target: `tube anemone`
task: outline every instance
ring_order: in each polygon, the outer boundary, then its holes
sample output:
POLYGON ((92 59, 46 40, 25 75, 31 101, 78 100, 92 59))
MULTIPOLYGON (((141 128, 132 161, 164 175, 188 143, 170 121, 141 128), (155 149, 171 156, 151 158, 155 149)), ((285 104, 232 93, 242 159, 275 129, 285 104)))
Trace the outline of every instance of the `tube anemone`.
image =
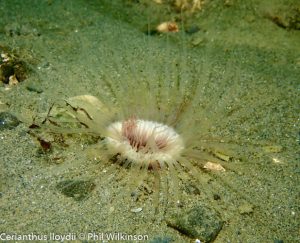
MULTIPOLYGON (((209 140, 211 124, 217 111, 224 108, 222 102, 216 104, 210 101, 207 92, 217 92, 213 89, 215 84, 211 81, 210 72, 204 62, 198 63, 186 56, 183 63, 168 52, 155 52, 150 55, 139 63, 131 64, 127 59, 115 60, 115 65, 106 66, 105 74, 99 76, 100 89, 97 96, 85 95, 69 98, 66 102, 69 108, 67 112, 79 123, 81 129, 73 129, 73 133, 86 133, 98 136, 102 138, 96 146, 94 158, 100 158, 101 164, 109 166, 113 163, 117 164, 129 170, 131 174, 129 194, 140 187, 150 177, 154 176, 155 208, 159 203, 159 194, 162 176, 170 179, 170 189, 177 202, 180 198, 180 175, 185 174, 201 180, 197 169, 204 168, 202 162, 221 162, 210 150, 209 140), (208 102, 204 104, 203 96, 208 102), (202 70, 202 76, 198 75, 202 70)), ((227 102, 226 97, 221 101, 227 102)))

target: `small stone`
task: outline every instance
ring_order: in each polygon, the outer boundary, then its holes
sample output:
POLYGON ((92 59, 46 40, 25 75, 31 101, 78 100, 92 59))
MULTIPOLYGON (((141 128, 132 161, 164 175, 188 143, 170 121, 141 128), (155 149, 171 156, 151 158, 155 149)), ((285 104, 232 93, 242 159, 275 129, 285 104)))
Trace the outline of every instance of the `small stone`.
POLYGON ((142 211, 142 208, 134 208, 130 210, 131 212, 138 213, 142 211))
POLYGON ((220 159, 224 161, 228 161, 227 162, 230 160, 230 156, 225 154, 226 153, 216 151, 212 153, 214 154, 214 155, 220 159))
POLYGON ((168 226, 173 228, 186 235, 191 238, 196 238, 200 240, 200 241, 209 242, 215 239, 218 234, 222 228, 223 222, 220 217, 218 213, 213 209, 203 204, 198 204, 198 205, 187 211, 174 215, 166 219, 168 226))
POLYGON ((15 128, 16 127, 20 124, 20 121, 13 115, 8 112, 0 112, 0 130, 8 129, 10 130, 15 128))
POLYGON ((29 83, 26 87, 27 90, 32 92, 41 93, 43 92, 42 88, 38 85, 33 83, 29 83))
POLYGON ((205 45, 206 41, 207 40, 203 37, 201 36, 196 36, 192 39, 191 44, 193 47, 200 46, 201 46, 205 45))
POLYGON ((175 241, 170 237, 166 236, 164 237, 156 237, 151 240, 150 243, 169 243, 175 241))
POLYGON ((192 34, 197 33, 200 29, 198 26, 194 25, 192 26, 191 26, 187 28, 186 28, 185 32, 188 34, 192 34))
POLYGON ((253 213, 254 207, 253 205, 249 203, 245 203, 245 204, 240 205, 238 209, 241 215, 242 214, 249 214, 253 213))
POLYGON ((92 181, 78 180, 64 180, 66 181, 59 182, 56 187, 59 190, 66 196, 74 198, 74 200, 79 201, 80 201, 86 198, 95 187, 95 185, 92 181))
POLYGON ((156 27, 156 30, 160 33, 165 33, 174 32, 174 33, 179 31, 179 28, 176 22, 168 21, 169 22, 164 22, 160 24, 156 27))
POLYGON ((202 167, 204 168, 211 171, 219 171, 224 172, 226 171, 224 167, 221 167, 223 166, 217 163, 209 162, 208 162, 202 167))
POLYGON ((274 243, 284 243, 284 241, 282 240, 276 239, 275 238, 274 243))

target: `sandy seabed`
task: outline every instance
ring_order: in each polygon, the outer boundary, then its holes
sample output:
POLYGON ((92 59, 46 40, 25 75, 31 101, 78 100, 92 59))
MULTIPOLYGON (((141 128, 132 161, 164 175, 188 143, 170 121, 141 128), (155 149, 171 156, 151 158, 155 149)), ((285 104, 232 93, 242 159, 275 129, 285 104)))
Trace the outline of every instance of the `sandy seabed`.
MULTIPOLYGON (((39 240, 38 235, 47 241, 62 240, 103 240, 113 237, 112 241, 126 241, 147 240, 151 242, 194 242, 195 238, 175 229, 165 220, 174 209, 163 202, 167 198, 162 194, 160 214, 154 215, 151 192, 145 194, 137 201, 133 201, 126 186, 130 181, 130 174, 120 166, 114 165, 106 170, 115 172, 111 175, 105 174, 106 168, 86 155, 85 150, 88 146, 77 141, 71 146, 58 149, 55 154, 41 152, 40 144, 28 132, 35 116, 45 114, 54 102, 78 95, 89 94, 101 98, 102 81, 118 79, 118 71, 125 76, 136 78, 141 70, 147 73, 150 78, 168 77, 163 67, 174 60, 181 60, 182 68, 188 79, 196 76, 205 91, 200 99, 206 106, 204 110, 215 119, 213 131, 225 141, 235 145, 230 160, 224 162, 225 173, 200 170, 199 192, 195 193, 188 180, 183 180, 180 189, 184 199, 183 207, 176 209, 179 213, 202 202, 217 211, 224 223, 213 242, 300 242, 299 213, 299 121, 300 33, 294 22, 299 23, 299 15, 287 16, 289 6, 293 8, 293 0, 286 4, 281 1, 253 1, 247 4, 239 1, 209 1, 196 13, 186 13, 188 34, 180 32, 168 38, 162 35, 146 36, 144 27, 149 23, 160 23, 178 15, 172 7, 148 1, 135 2, 109 1, 38 1, 30 0, 22 1, 2 0, 0 6, 0 47, 2 53, 14 53, 25 62, 29 70, 26 79, 16 85, 2 84, 0 88, 0 111, 15 115, 23 123, 12 129, 0 128, 0 194, 0 240, 39 240), (68 196, 59 189, 59 182, 70 180, 86 180, 87 197, 68 196), (212 82, 201 81, 204 76, 211 77, 212 82), (120 233, 111 237, 110 232, 120 233), (58 156, 61 160, 55 161, 58 156)), ((167 179, 162 179, 163 188, 168 186, 167 179)))

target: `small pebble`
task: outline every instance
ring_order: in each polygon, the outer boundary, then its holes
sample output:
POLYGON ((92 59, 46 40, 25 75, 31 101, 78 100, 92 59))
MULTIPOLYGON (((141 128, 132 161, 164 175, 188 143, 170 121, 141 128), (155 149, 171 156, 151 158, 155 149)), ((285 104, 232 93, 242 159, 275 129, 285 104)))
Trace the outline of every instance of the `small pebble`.
POLYGON ((197 239, 201 241, 207 242, 211 242, 215 239, 222 228, 224 222, 217 211, 205 204, 199 202, 197 205, 190 209, 184 210, 178 213, 169 216, 166 220, 167 225, 172 228, 185 235, 191 238, 197 239))
POLYGON ((31 83, 27 85, 26 88, 27 90, 32 92, 41 93, 43 92, 42 88, 40 86, 33 83, 31 83))
POLYGON ((195 36, 191 42, 192 46, 194 47, 199 46, 203 46, 204 44, 205 46, 206 40, 204 37, 200 36, 195 36))
POLYGON ((274 243, 284 243, 284 241, 282 240, 276 239, 275 238, 274 243))
POLYGON ((253 205, 249 203, 245 203, 245 204, 240 205, 238 209, 241 215, 242 214, 249 214, 253 213, 254 209, 254 206, 253 205))
POLYGON ((66 181, 62 181, 57 184, 56 187, 61 193, 68 197, 72 197, 74 200, 79 201, 83 200, 83 199, 87 198, 94 189, 96 185, 91 181, 87 180, 64 180, 66 181))
POLYGON ((220 159, 224 161, 228 161, 227 162, 230 160, 230 156, 222 152, 218 152, 216 151, 212 153, 214 154, 214 155, 220 159))
POLYGON ((211 171, 219 171, 224 172, 226 171, 224 167, 221 167, 223 166, 217 163, 209 162, 208 162, 202 167, 204 168, 211 171))
POLYGON ((201 29, 199 27, 194 25, 195 26, 191 26, 189 27, 184 31, 188 34, 193 34, 199 31, 201 29))
POLYGON ((174 242, 174 241, 171 237, 165 236, 163 237, 156 237, 151 240, 150 243, 167 243, 174 242))
POLYGON ((35 92, 39 94, 43 92, 43 88, 42 90, 40 82, 36 81, 29 81, 26 86, 26 89, 32 92, 35 92))
POLYGON ((20 121, 13 115, 8 112, 0 112, 0 130, 8 129, 10 130, 16 127, 20 124, 20 121))
POLYGON ((142 211, 142 208, 134 208, 130 210, 132 212, 137 213, 142 211))

